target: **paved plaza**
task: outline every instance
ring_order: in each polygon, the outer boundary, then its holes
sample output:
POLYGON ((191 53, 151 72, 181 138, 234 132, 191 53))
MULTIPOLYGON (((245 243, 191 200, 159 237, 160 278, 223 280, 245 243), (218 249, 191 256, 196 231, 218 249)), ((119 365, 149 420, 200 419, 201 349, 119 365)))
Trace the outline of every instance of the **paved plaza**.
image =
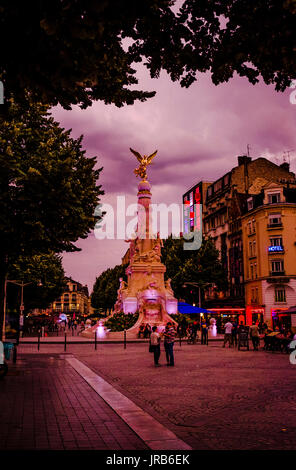
POLYGON ((0 425, 0 449, 144 449, 151 448, 147 439, 132 422, 127 423, 113 404, 104 401, 99 390, 91 386, 93 379, 88 380, 74 369, 75 362, 84 365, 85 371, 90 370, 88 376, 96 377, 115 391, 142 410, 147 419, 152 419, 156 426, 160 424, 164 433, 172 433, 179 442, 198 450, 230 450, 234 449, 265 450, 291 450, 296 448, 296 426, 295 422, 296 402, 295 390, 296 366, 289 363, 289 355, 262 351, 238 351, 234 349, 223 349, 220 341, 206 346, 175 343, 176 364, 174 368, 167 367, 163 350, 160 361, 164 366, 157 368, 153 367, 153 355, 148 353, 148 344, 128 343, 125 350, 122 344, 98 344, 96 352, 91 344, 70 344, 65 354, 62 344, 43 344, 38 354, 36 345, 24 344, 20 345, 17 365, 10 364, 9 374, 0 384, 0 398, 2 403, 0 425))

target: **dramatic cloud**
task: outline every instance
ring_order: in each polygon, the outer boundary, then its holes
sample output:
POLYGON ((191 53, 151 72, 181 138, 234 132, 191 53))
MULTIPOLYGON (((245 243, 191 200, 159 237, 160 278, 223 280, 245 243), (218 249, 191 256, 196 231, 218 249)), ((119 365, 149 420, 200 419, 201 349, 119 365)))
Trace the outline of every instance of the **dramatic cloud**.
MULTIPOLYGON (((74 137, 84 134, 84 146, 89 156, 98 156, 98 166, 104 166, 100 182, 106 193, 101 201, 114 204, 117 195, 127 195, 130 202, 136 202, 137 180, 133 172, 137 162, 129 150, 130 146, 143 154, 151 153, 158 148, 158 154, 149 170, 149 179, 152 185, 153 201, 169 203, 174 202, 181 203, 182 194, 189 188, 200 180, 214 180, 237 165, 237 156, 246 153, 248 143, 252 158, 263 156, 281 164, 283 152, 295 148, 296 105, 292 105, 289 100, 291 89, 282 94, 276 93, 272 87, 261 84, 254 87, 245 80, 237 77, 228 83, 215 87, 207 75, 200 76, 198 82, 188 89, 183 89, 177 84, 170 81, 164 73, 158 80, 151 80, 142 68, 140 85, 145 89, 157 90, 157 96, 145 103, 139 103, 119 109, 114 106, 107 106, 101 103, 94 103, 92 107, 86 110, 75 107, 71 112, 58 108, 54 109, 54 115, 64 128, 72 128, 74 137)), ((92 234, 87 240, 82 240, 77 244, 83 249, 80 253, 64 255, 64 264, 66 273, 92 288, 95 277, 105 269, 119 263, 128 245, 122 240, 97 241, 92 234)), ((291 169, 295 172, 295 153, 291 152, 291 169)))

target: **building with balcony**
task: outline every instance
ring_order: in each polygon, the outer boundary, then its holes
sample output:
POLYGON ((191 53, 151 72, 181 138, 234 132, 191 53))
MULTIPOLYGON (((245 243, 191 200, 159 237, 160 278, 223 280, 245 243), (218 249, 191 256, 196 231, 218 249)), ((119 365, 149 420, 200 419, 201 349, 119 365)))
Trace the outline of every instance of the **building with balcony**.
MULTIPOLYGON (((212 183, 205 183, 204 188, 201 182, 192 188, 191 192, 186 192, 183 196, 183 202, 189 198, 190 211, 193 215, 193 206, 195 199, 193 190, 197 187, 202 188, 203 202, 203 232, 206 237, 211 237, 220 254, 220 258, 228 278, 228 290, 224 292, 218 292, 214 285, 205 294, 205 307, 225 315, 245 315, 245 276, 244 253, 249 248, 249 244, 245 245, 246 240, 243 239, 242 218, 250 206, 252 197, 258 198, 262 197, 262 189, 271 183, 289 185, 295 184, 295 174, 289 171, 289 165, 285 162, 280 165, 275 164, 264 158, 258 158, 254 160, 248 156, 239 156, 237 166, 212 183)), ((273 213, 269 223, 273 225, 280 221, 275 219, 277 214, 273 213)), ((252 267, 254 273, 259 269, 255 260, 252 267)), ((274 202, 278 196, 270 194, 270 199, 274 202)), ((257 225, 251 220, 251 231, 257 225)), ((280 269, 281 265, 275 264, 273 269, 280 269)), ((258 307, 258 314, 263 312, 262 307, 258 307)), ((251 248, 256 252, 256 242, 251 248)), ((254 296, 256 296, 256 287, 254 287, 254 296)))
POLYGON ((259 194, 249 196, 247 200, 246 213, 241 217, 244 251, 245 293, 246 303, 246 311, 249 322, 253 320, 265 320, 271 327, 279 323, 286 323, 287 327, 291 326, 291 316, 280 313, 296 304, 296 184, 270 182, 264 186, 259 194))

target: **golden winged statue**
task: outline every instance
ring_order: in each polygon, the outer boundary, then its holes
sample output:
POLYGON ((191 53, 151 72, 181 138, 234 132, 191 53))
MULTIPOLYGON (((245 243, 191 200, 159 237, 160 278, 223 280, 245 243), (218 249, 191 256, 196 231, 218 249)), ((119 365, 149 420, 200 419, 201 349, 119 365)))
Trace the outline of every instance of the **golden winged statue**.
POLYGON ((157 149, 155 152, 148 156, 144 155, 145 156, 141 156, 140 153, 130 148, 130 150, 136 157, 140 164, 139 168, 138 168, 134 170, 135 175, 140 177, 143 181, 147 179, 147 168, 150 163, 151 165, 152 159, 156 156, 157 152, 157 149))

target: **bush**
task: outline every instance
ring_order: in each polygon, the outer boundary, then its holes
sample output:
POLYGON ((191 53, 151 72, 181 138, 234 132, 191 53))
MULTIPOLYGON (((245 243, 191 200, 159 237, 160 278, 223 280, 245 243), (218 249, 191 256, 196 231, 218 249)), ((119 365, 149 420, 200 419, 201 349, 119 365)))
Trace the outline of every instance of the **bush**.
POLYGON ((137 322, 139 315, 137 311, 135 314, 128 313, 130 314, 126 314, 122 312, 114 314, 107 322, 106 320, 105 324, 106 328, 111 330, 112 331, 123 331, 124 329, 128 329, 132 327, 137 322))
POLYGON ((184 314, 177 313, 179 314, 172 314, 169 316, 179 324, 183 321, 182 320, 186 319, 187 323, 188 324, 192 322, 192 318, 188 315, 184 314))

